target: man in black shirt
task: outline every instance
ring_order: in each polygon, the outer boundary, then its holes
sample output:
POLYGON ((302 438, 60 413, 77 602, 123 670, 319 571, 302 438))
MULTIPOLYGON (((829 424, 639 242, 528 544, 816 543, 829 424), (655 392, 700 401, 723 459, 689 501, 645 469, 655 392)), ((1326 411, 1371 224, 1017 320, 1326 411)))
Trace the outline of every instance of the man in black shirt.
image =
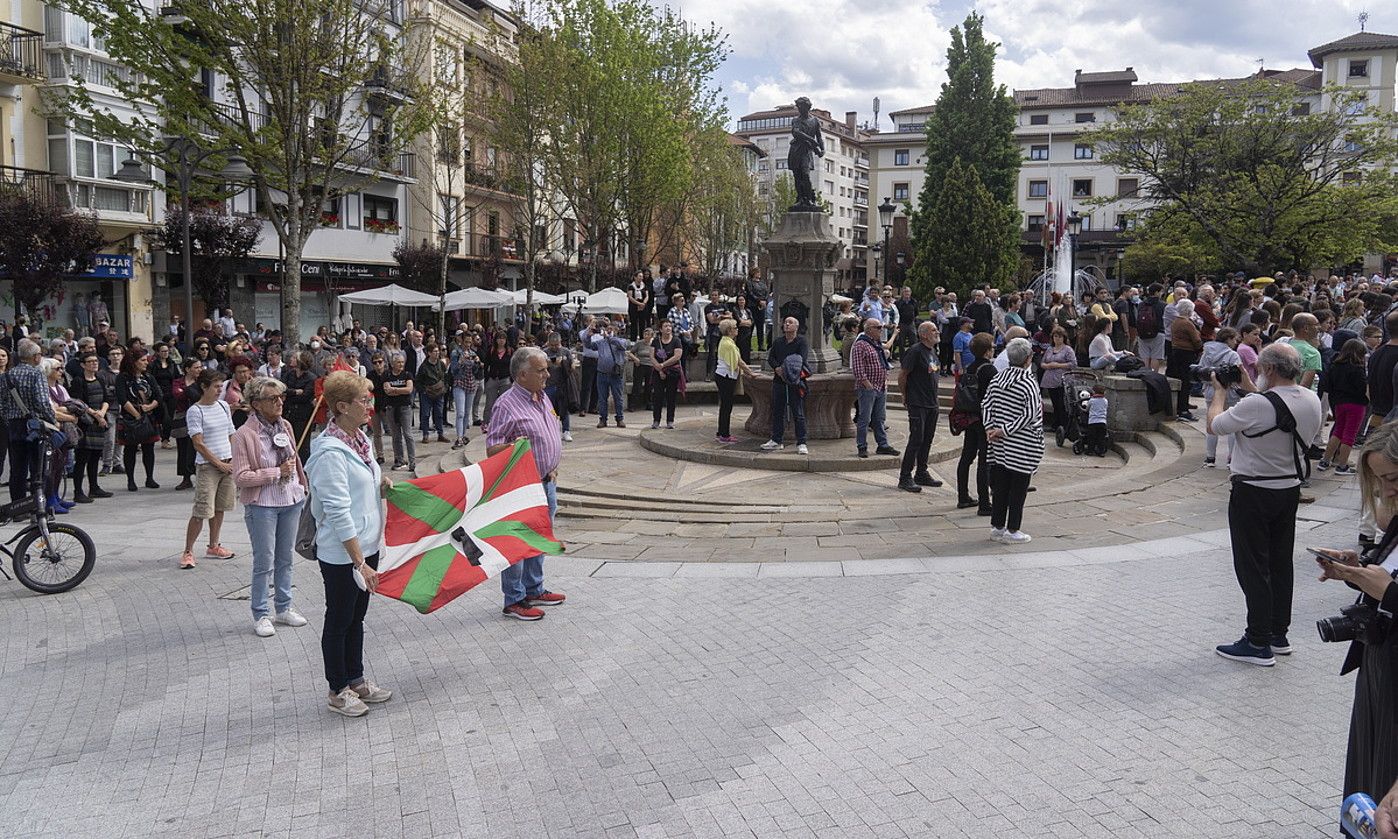
MULTIPOLYGON (((1390 337, 1388 341, 1374 350, 1368 360, 1367 377, 1369 393, 1369 415, 1381 423, 1386 415, 1393 409, 1395 400, 1393 376, 1395 366, 1398 366, 1398 311, 1388 313, 1385 320, 1390 337)), ((1367 431, 1367 428, 1362 428, 1360 432, 1367 431)))
POLYGON ((971 319, 973 323, 972 333, 984 333, 994 334, 993 308, 987 300, 984 290, 977 289, 973 293, 973 300, 965 306, 962 313, 963 316, 971 319))
POLYGON ((940 487, 943 482, 931 476, 928 470, 928 458, 938 419, 938 372, 939 362, 937 348, 940 335, 936 323, 928 320, 917 327, 918 341, 902 355, 899 385, 908 413, 909 435, 902 459, 898 488, 911 492, 920 492, 923 486, 940 487))
POLYGON ((762 280, 759 269, 752 269, 745 285, 745 296, 753 317, 753 331, 757 339, 757 347, 759 351, 765 350, 769 343, 766 320, 766 309, 770 291, 767 283, 762 280))
POLYGON ((806 423, 804 411, 804 387, 800 373, 809 371, 810 348, 806 338, 798 334, 799 323, 795 317, 786 317, 782 324, 783 332, 781 337, 774 340, 767 356, 768 365, 773 370, 771 415, 772 437, 760 447, 765 451, 782 450, 787 408, 789 404, 795 426, 799 454, 809 454, 806 443, 806 423), (800 357, 799 365, 794 359, 789 368, 786 362, 791 357, 800 357))
POLYGON ((917 315, 919 310, 917 302, 913 299, 911 287, 905 286, 901 289, 901 297, 895 301, 895 306, 898 312, 898 335, 894 345, 894 354, 900 354, 912 346, 916 340, 917 315))
POLYGON ((718 325, 722 320, 731 316, 731 310, 728 304, 722 302, 720 293, 715 287, 709 294, 710 302, 705 305, 704 312, 706 328, 705 333, 706 355, 706 369, 710 380, 713 380, 717 359, 717 352, 720 336, 718 325))

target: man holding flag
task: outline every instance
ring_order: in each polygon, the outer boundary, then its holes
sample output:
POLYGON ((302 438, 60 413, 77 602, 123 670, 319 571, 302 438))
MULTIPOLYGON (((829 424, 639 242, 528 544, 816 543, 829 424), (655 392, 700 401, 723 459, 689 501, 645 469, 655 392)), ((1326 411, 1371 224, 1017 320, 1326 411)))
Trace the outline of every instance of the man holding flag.
MULTIPOLYGON (((486 441, 488 457, 509 449, 517 439, 524 438, 530 442, 537 469, 546 494, 550 521, 556 513, 556 478, 561 456, 561 425, 545 392, 550 374, 547 355, 537 347, 523 346, 515 351, 510 362, 512 386, 495 401, 488 424, 486 441)), ((557 606, 565 603, 566 595, 547 591, 543 586, 543 554, 537 554, 510 565, 499 574, 504 598, 504 614, 520 620, 533 621, 545 617, 541 606, 557 606)))

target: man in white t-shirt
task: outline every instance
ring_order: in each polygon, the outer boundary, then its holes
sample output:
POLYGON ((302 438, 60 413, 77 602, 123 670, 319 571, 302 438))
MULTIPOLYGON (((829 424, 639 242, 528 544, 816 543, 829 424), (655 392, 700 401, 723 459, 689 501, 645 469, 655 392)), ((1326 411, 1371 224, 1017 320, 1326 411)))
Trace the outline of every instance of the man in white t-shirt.
POLYGON ((1228 389, 1213 380, 1213 397, 1208 408, 1207 431, 1214 435, 1234 435, 1234 446, 1229 464, 1232 482, 1229 506, 1229 525, 1235 573, 1246 600, 1247 622, 1245 636, 1235 643, 1217 646, 1216 652, 1225 658, 1255 665, 1273 666, 1273 654, 1288 655, 1292 652, 1286 634, 1290 624, 1294 571, 1293 558, 1296 517, 1302 480, 1308 473, 1305 449, 1321 424, 1321 403, 1314 392, 1298 383, 1303 371, 1301 357, 1293 345, 1273 343, 1259 354, 1257 368, 1268 384, 1265 392, 1259 392, 1244 370, 1240 389, 1250 393, 1227 409, 1228 389), (1278 410, 1272 399, 1279 399, 1287 411, 1278 410))
POLYGON ((235 508, 236 494, 231 468, 232 451, 231 438, 234 432, 232 414, 228 404, 220 399, 224 374, 216 369, 207 369, 201 372, 197 381, 202 397, 186 411, 186 422, 189 438, 196 452, 195 492, 191 517, 187 525, 185 544, 180 563, 181 570, 194 568, 193 546, 201 531, 205 519, 209 522, 208 558, 227 559, 234 557, 235 553, 221 546, 219 538, 225 512, 235 508))
POLYGON ((237 324, 232 312, 231 308, 225 307, 218 322, 222 329, 223 338, 231 340, 237 333, 237 324))

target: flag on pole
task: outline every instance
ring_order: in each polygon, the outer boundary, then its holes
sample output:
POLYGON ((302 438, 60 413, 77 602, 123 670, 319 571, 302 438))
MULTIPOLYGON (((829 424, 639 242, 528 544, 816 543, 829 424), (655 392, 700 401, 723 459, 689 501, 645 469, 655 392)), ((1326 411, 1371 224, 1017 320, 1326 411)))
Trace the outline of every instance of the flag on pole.
POLYGON ((1050 182, 1046 191, 1046 197, 1044 221, 1041 232, 1041 242, 1047 255, 1054 237, 1054 229, 1055 225, 1054 221, 1052 192, 1050 182))
POLYGON ((518 561, 539 554, 563 554, 564 546, 554 538, 547 499, 528 440, 520 439, 510 448, 479 463, 450 472, 395 484, 387 493, 387 512, 383 545, 380 552, 378 593, 407 602, 424 614, 435 610, 518 561))

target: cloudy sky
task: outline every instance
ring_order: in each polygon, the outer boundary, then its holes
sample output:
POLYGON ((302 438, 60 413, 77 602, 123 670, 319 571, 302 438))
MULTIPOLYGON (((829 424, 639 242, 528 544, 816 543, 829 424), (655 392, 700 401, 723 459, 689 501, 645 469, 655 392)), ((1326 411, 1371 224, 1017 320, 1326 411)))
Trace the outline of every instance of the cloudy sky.
POLYGON ((1133 66, 1143 83, 1255 73, 1260 58, 1272 69, 1308 66, 1307 49, 1358 31, 1358 13, 1370 9, 1369 30, 1398 34, 1398 6, 1390 0, 1180 0, 1143 4, 1106 0, 998 0, 930 2, 923 0, 668 0, 691 21, 717 23, 728 35, 732 54, 719 77, 733 117, 789 101, 802 94, 840 119, 847 110, 858 110, 861 123, 871 118, 873 97, 880 97, 882 128, 889 129, 888 112, 933 103, 945 78, 945 57, 950 27, 961 22, 973 6, 985 16, 988 35, 1002 44, 996 78, 1012 88, 1070 87, 1075 69, 1108 70, 1133 66))

